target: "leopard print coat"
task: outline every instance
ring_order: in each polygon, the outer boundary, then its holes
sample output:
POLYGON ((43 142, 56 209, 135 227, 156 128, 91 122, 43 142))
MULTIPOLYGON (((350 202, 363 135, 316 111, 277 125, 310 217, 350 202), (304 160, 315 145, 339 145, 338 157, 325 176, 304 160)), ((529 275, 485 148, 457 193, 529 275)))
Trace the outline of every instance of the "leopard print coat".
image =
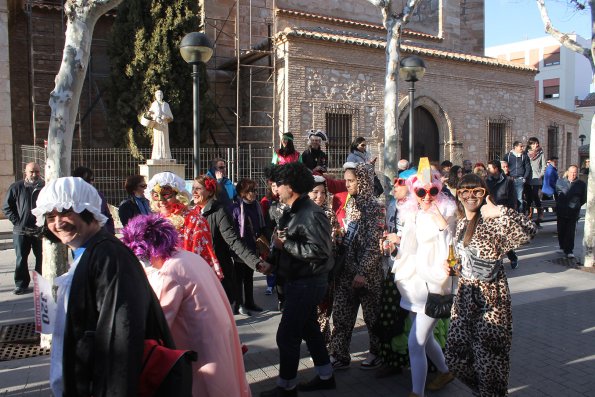
MULTIPOLYGON (((512 339, 512 322, 511 299, 506 276, 501 263, 492 282, 461 277, 459 283, 451 315, 451 321, 447 339, 445 356, 448 367, 462 382, 469 386, 475 395, 484 396, 506 396, 510 366, 509 356, 512 339)), ((480 220, 468 246, 476 250, 480 258, 490 260, 498 260, 508 251, 530 240, 536 231, 536 225, 525 216, 512 209, 501 207, 501 217, 480 220)), ((462 218, 457 225, 456 240, 461 239, 468 221, 462 218)), ((469 274, 470 269, 464 269, 463 274, 469 274)))

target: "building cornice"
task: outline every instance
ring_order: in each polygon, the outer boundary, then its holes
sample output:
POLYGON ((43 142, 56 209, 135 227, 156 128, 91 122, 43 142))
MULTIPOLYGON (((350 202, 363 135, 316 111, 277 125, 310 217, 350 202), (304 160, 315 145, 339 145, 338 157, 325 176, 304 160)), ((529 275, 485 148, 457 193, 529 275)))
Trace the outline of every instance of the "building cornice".
MULTIPOLYGON (((286 40, 290 37, 294 37, 360 46, 381 49, 386 49, 386 42, 385 38, 371 35, 345 31, 337 31, 325 28, 286 28, 284 31, 277 34, 276 39, 282 41, 286 40)), ((535 74, 539 71, 531 66, 517 64, 489 57, 475 55, 418 45, 402 44, 400 50, 404 53, 419 55, 430 57, 468 63, 490 66, 526 72, 535 74)))
MULTIPOLYGON (((279 8, 276 10, 277 14, 314 20, 319 20, 331 23, 361 28, 387 32, 384 26, 380 24, 372 24, 354 20, 338 18, 321 14, 307 13, 302 11, 291 9, 279 8)), ((443 41, 442 37, 437 36, 408 29, 403 29, 402 33, 404 37, 414 38, 438 42, 442 42, 443 41)))

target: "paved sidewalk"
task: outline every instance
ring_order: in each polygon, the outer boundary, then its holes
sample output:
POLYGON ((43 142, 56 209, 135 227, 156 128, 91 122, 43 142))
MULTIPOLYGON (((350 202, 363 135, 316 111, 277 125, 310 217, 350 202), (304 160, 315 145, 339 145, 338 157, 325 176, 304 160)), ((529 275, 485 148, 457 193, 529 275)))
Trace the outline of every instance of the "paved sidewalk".
MULTIPOLYGON (((532 243, 519 249, 520 267, 512 272, 506 263, 512 293, 514 324, 509 391, 511 396, 595 396, 595 274, 570 268, 571 262, 554 253, 557 246, 554 223, 548 223, 532 243)), ((280 315, 275 310, 276 296, 264 296, 265 279, 255 275, 256 301, 268 310, 254 317, 236 316, 241 339, 251 348, 245 357, 247 373, 254 397, 261 391, 273 387, 278 369, 278 358, 275 340, 275 334, 280 315)), ((359 365, 367 351, 367 332, 360 318, 352 342, 352 368, 336 373, 337 391, 305 393, 299 395, 315 397, 332 396, 352 397, 382 396, 407 396, 410 390, 410 374, 406 370, 402 375, 380 380, 375 379, 373 371, 361 371, 359 365)), ((47 385, 49 369, 48 356, 0 362, 0 396, 49 396, 47 385)), ((0 326, 29 320, 33 318, 32 295, 18 296, 12 295, 13 283, 14 251, 0 251, 0 326)), ((426 396, 472 396, 467 387, 456 381, 440 392, 428 392, 426 396)), ((304 345, 299 377, 308 380, 314 373, 304 345)), ((576 246, 581 247, 582 221, 577 233, 576 246)), ((580 248, 574 251, 580 258, 580 248)))

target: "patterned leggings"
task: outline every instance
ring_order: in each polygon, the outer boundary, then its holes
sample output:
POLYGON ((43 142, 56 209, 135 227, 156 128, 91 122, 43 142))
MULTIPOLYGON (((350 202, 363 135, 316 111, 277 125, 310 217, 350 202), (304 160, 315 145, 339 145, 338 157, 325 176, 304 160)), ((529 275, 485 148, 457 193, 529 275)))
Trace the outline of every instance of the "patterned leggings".
POLYGON ((512 318, 510 294, 506 277, 503 270, 500 270, 494 283, 473 280, 461 279, 455 300, 447 340, 445 356, 449 369, 476 394, 483 397, 492 396, 506 396, 510 366, 509 356, 512 339, 512 318))
POLYGON ((367 284, 365 288, 355 289, 351 286, 355 275, 348 272, 344 272, 340 274, 336 282, 335 291, 335 296, 333 304, 333 329, 330 343, 332 356, 339 361, 347 362, 351 361, 349 350, 352 334, 355 324, 359 307, 361 303, 363 311, 364 320, 368 329, 370 340, 370 353, 378 355, 380 351, 380 341, 377 335, 373 331, 381 309, 382 279, 381 269, 379 268, 377 274, 371 275, 366 275, 367 284))

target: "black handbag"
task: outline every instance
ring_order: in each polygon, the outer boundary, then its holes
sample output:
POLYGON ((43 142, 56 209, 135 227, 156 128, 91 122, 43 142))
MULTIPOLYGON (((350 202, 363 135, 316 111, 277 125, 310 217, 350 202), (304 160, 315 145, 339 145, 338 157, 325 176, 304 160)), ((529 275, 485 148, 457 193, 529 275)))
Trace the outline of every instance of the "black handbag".
MULTIPOLYGON (((425 306, 425 314, 433 318, 449 318, 451 314, 451 309, 453 304, 454 296, 453 292, 454 279, 455 278, 451 277, 451 294, 442 295, 435 293, 431 293, 428 288, 428 294, 425 306)), ((426 282, 427 289, 428 287, 426 282)))

